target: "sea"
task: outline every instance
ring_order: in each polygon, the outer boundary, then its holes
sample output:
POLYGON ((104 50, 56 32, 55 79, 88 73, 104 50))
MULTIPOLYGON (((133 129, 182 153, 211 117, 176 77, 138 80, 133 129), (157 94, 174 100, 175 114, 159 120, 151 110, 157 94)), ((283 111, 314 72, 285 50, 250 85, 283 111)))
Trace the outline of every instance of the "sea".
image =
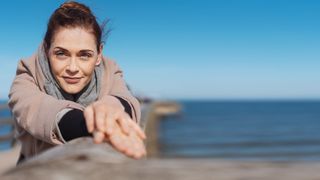
POLYGON ((181 112, 177 115, 165 118, 161 123, 160 130, 160 140, 161 156, 165 157, 188 158, 209 158, 233 160, 264 161, 320 161, 320 101, 286 100, 262 101, 264 100, 250 101, 239 100, 237 101, 201 101, 194 100, 190 101, 180 101, 182 108, 181 112))
MULTIPOLYGON (((234 100, 236 101, 228 100, 224 101, 220 100, 205 101, 199 100, 181 100, 177 102, 182 106, 181 112, 173 116, 166 117, 161 121, 159 129, 160 156, 167 158, 205 158, 231 160, 260 161, 320 161, 320 100, 234 100)), ((0 127, 0 135, 10 131, 10 127, 0 127)), ((10 116, 10 112, 6 111, 0 111, 0 118, 10 116)), ((0 151, 10 147, 10 143, 4 144, 3 142, 0 146, 0 151)))

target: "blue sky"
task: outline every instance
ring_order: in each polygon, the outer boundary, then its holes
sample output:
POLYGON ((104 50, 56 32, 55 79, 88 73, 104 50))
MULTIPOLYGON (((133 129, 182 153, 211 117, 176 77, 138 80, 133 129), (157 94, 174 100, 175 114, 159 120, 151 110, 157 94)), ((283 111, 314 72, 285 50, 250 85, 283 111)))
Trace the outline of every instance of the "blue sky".
MULTIPOLYGON (((135 93, 142 94, 156 98, 183 99, 275 99, 279 98, 308 99, 320 99, 320 1, 312 0, 166 0, 139 0, 133 1, 115 0, 81 1, 90 6, 101 21, 107 18, 111 20, 109 24, 112 31, 105 45, 104 54, 116 60, 125 72, 125 78, 135 93)), ((50 15, 63 1, 22 1, 12 0, 2 2, 1 18, 0 49, 0 98, 6 98, 13 78, 18 60, 33 54, 44 36, 47 21, 50 15)))

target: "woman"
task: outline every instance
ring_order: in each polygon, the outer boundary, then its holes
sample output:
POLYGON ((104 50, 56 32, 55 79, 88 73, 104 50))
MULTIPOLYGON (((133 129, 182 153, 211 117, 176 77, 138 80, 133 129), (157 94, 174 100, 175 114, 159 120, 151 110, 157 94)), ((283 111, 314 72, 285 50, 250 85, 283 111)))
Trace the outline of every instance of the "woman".
POLYGON ((102 56, 102 31, 90 9, 85 5, 75 2, 66 2, 56 9, 50 18, 44 40, 36 54, 30 58, 20 61, 9 95, 9 105, 15 118, 17 135, 22 144, 21 154, 18 163, 54 146, 62 144, 79 137, 92 136, 96 143, 108 142, 117 150, 130 157, 138 159, 146 154, 143 142, 145 135, 138 125, 140 118, 140 109, 138 101, 131 95, 122 77, 122 72, 114 62, 102 56))

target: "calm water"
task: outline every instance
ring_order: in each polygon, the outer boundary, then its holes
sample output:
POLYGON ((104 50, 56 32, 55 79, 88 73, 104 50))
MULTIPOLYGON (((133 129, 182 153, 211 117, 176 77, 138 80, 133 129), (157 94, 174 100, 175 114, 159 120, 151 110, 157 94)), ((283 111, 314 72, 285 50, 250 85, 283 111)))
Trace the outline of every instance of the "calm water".
POLYGON ((182 101, 183 111, 181 116, 167 118, 161 125, 161 150, 163 156, 172 157, 193 157, 256 160, 284 161, 293 160, 320 161, 320 101, 305 101, 259 102, 251 101, 233 102, 229 101, 225 102, 182 101))

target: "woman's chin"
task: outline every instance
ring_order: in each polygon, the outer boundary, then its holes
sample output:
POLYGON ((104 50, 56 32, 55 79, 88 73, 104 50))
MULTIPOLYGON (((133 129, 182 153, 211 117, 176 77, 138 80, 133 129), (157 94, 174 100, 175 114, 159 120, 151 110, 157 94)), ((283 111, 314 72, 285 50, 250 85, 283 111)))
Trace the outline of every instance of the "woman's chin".
POLYGON ((75 94, 79 93, 82 89, 81 87, 76 87, 78 86, 73 87, 67 86, 69 87, 62 87, 62 88, 66 93, 71 94, 75 94))

